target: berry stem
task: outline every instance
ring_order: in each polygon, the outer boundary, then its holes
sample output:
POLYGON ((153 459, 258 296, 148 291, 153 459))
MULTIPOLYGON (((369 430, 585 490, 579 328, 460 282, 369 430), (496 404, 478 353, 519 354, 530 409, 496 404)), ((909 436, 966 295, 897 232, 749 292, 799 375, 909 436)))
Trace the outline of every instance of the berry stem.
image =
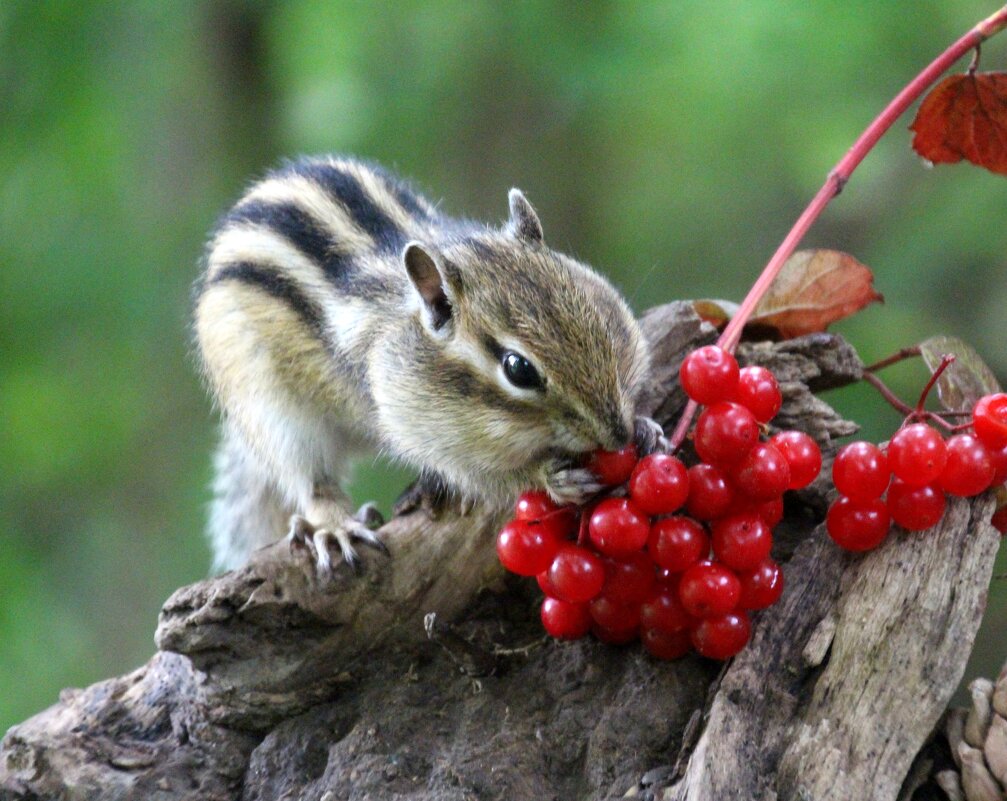
POLYGON ((870 365, 864 367, 865 372, 876 372, 886 367, 909 358, 919 357, 922 353, 918 345, 900 349, 899 351, 870 365))
POLYGON ((943 354, 939 365, 934 371, 922 391, 916 407, 916 412, 921 414, 924 410, 924 406, 928 395, 942 374, 955 360, 954 354, 943 354))
MULTIPOLYGON (((976 25, 952 44, 909 82, 868 126, 843 157, 828 174, 825 182, 796 221, 769 261, 716 343, 729 352, 735 351, 746 322, 808 230, 831 200, 841 192, 855 170, 881 137, 919 96, 961 57, 984 41, 1007 27, 1007 4, 976 25)), ((670 441, 672 453, 683 442, 698 405, 689 401, 670 441)))
POLYGON ((863 376, 863 380, 871 384, 894 409, 907 417, 914 414, 915 410, 896 396, 884 383, 881 379, 869 372, 865 372, 863 376))

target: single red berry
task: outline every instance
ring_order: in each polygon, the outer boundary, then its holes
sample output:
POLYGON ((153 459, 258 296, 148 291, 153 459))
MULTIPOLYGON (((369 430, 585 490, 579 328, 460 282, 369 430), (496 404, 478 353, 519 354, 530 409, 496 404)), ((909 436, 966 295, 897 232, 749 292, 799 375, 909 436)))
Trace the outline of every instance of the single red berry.
POLYGON ((992 449, 998 449, 1007 446, 1007 393, 997 393, 981 397, 973 408, 973 425, 976 434, 983 443, 992 449))
POLYGON ((887 453, 889 465, 894 475, 911 486, 922 486, 937 480, 944 468, 947 457, 946 445, 939 432, 922 422, 901 428, 890 440, 887 453))
POLYGON ((739 374, 739 368, 734 356, 716 345, 709 345, 698 349, 687 355, 680 368, 680 382, 687 395, 698 404, 707 405, 731 399, 735 392, 739 374))
POLYGON ((990 486, 995 472, 993 461, 987 448, 977 437, 970 434, 957 434, 947 439, 947 461, 939 479, 939 484, 945 492, 962 497, 970 497, 978 494, 990 486))
POLYGON ((756 420, 750 411, 737 403, 722 402, 706 408, 698 417, 694 434, 694 443, 697 453, 703 461, 718 466, 728 466, 739 462, 758 441, 759 431, 756 420))
POLYGON ((634 627, 625 629, 608 629, 593 623, 591 627, 592 634, 601 642, 612 645, 623 645, 634 641, 638 636, 639 631, 638 627, 634 627))
POLYGON ((750 410, 757 421, 766 423, 773 419, 779 411, 782 405, 782 395, 774 375, 766 368, 759 366, 749 366, 742 369, 739 374, 736 394, 733 400, 750 410))
POLYGON ((885 453, 877 446, 869 442, 857 441, 847 445, 840 450, 833 463, 832 474, 834 484, 839 493, 854 502, 861 503, 880 498, 889 484, 891 473, 885 453))
POLYGON ((552 531, 537 522, 513 520, 506 523, 497 536, 496 547, 499 559, 507 570, 522 576, 534 576, 547 568, 557 553, 560 543, 552 531))
POLYGON ((748 642, 750 635, 750 625, 747 615, 742 610, 700 620, 691 631, 691 640, 697 652, 706 657, 721 660, 725 660, 739 653, 748 642))
POLYGON ((998 486, 1007 481, 1007 445, 999 449, 992 449, 987 446, 994 469, 994 475, 991 481, 991 486, 998 486))
POLYGON ((600 593, 605 581, 605 570, 602 558, 587 549, 572 543, 563 543, 548 568, 548 581, 558 598, 574 603, 586 602, 600 593))
POLYGON ((640 604, 619 603, 601 594, 589 602, 588 606, 591 617, 596 624, 603 629, 620 631, 625 630, 636 630, 640 623, 640 604))
POLYGON ((739 609, 753 610, 766 608, 776 603, 782 594, 784 586, 783 572, 777 563, 768 557, 760 563, 756 568, 750 571, 738 574, 741 585, 741 593, 739 601, 739 609))
POLYGON ((724 473, 715 466, 703 462, 688 468, 689 482, 689 493, 686 503, 686 510, 690 516, 699 520, 711 520, 725 514, 730 505, 734 492, 724 473))
POLYGON ((537 520, 550 513, 559 510, 560 506, 553 501, 546 492, 538 490, 530 490, 521 493, 516 501, 514 518, 518 520, 537 520))
POLYGON ((586 603, 570 603, 556 598, 546 597, 543 601, 540 612, 542 622, 545 629, 550 635, 558 639, 577 639, 584 636, 590 629, 592 620, 586 603))
POLYGON ((759 564, 768 557, 772 546, 772 531, 757 512, 748 512, 719 519, 712 523, 712 547, 716 559, 735 571, 746 571, 755 569, 759 564))
POLYGON ((945 494, 937 484, 930 484, 922 486, 911 486, 897 477, 892 480, 887 492, 887 505, 892 521, 910 531, 917 531, 929 528, 938 523, 943 516, 946 504, 945 494))
POLYGON ((753 446, 732 471, 731 477, 735 487, 747 496, 757 501, 767 501, 780 497, 790 484, 790 468, 788 462, 773 444, 760 442, 753 446))
POLYGON ((674 456, 660 453, 655 453, 641 459, 634 469, 629 482, 629 495, 638 508, 651 515, 667 514, 677 511, 685 502, 689 492, 688 473, 683 463, 674 456))
POLYGON ((694 617, 710 617, 724 614, 736 608, 740 595, 740 582, 736 574, 725 566, 708 560, 704 560, 691 567, 682 574, 679 584, 679 599, 687 613, 694 617))
POLYGON ((673 660, 683 657, 692 650, 691 636, 689 631, 670 632, 658 629, 643 628, 639 636, 645 649, 655 658, 663 660, 673 660))
POLYGON ((682 516, 674 516, 657 520, 651 528, 647 548, 651 556, 658 566, 673 572, 681 572, 708 556, 710 544, 708 536, 700 524, 688 517, 682 516))
POLYGON ((1007 505, 996 510, 992 516, 991 521, 991 525, 999 532, 1003 535, 1007 533, 1007 505))
POLYGON ((662 584, 657 585, 648 599, 644 601, 640 608, 640 622, 642 627, 671 632, 676 632, 688 629, 693 624, 693 618, 686 612, 679 599, 677 583, 673 584, 662 584))
POLYGON ((549 578, 549 570, 547 569, 537 574, 536 579, 538 585, 545 596, 554 597, 558 596, 549 578))
POLYGON ((591 515, 588 529, 590 540, 601 553, 618 558, 640 550, 647 541, 650 528, 649 517, 627 498, 607 498, 598 503, 591 515))
POLYGON ((796 490, 808 486, 819 474, 822 463, 821 452, 816 442, 807 434, 800 431, 791 430, 781 432, 770 438, 769 443, 776 447, 786 460, 790 469, 790 481, 787 489, 796 490))
POLYGON ((597 450, 592 453, 587 461, 586 466, 599 480, 603 485, 610 486, 623 484, 629 479, 637 462, 637 450, 635 444, 630 444, 616 451, 597 450))
POLYGON ((783 519, 784 513, 784 506, 782 498, 777 498, 772 500, 762 502, 753 507, 771 529, 773 529, 783 519))
POLYGON ((639 551, 617 559, 605 559, 606 580, 602 589, 601 594, 615 602, 625 604, 639 604, 648 597, 653 587, 655 579, 655 568, 651 557, 648 553, 639 551))
POLYGON ((828 533, 835 543, 846 550, 857 551, 871 550, 879 545, 888 533, 890 525, 889 511, 884 501, 879 498, 858 502, 841 495, 829 508, 826 519, 828 533))

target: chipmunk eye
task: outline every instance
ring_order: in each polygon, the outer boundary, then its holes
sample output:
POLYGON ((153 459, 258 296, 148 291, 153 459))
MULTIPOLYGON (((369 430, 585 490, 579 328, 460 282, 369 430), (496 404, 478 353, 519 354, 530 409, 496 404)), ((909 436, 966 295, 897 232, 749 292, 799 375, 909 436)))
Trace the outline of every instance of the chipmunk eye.
POLYGON ((540 389, 544 385, 541 376, 531 362, 523 356, 513 351, 505 351, 501 361, 507 379, 516 387, 524 389, 540 389))

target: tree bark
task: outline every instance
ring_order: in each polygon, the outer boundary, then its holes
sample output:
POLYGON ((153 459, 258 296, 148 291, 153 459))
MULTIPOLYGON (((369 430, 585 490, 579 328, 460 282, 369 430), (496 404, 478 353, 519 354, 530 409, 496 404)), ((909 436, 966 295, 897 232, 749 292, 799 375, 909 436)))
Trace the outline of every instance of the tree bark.
MULTIPOLYGON (((999 537, 988 523, 993 499, 954 500, 940 526, 923 534, 897 533, 875 552, 855 557, 832 546, 821 523, 829 498, 826 477, 787 501, 787 516, 777 531, 774 554, 785 563, 787 588, 779 604, 755 616, 752 643, 726 667, 692 656, 670 663, 654 661, 636 646, 616 648, 589 639, 559 644, 541 635, 533 582, 504 576, 492 547, 500 517, 481 509, 431 520, 422 511, 394 519, 382 529, 393 558, 368 554, 361 578, 340 568, 333 583, 320 587, 305 556, 280 543, 265 549, 245 568, 180 589, 166 602, 159 620, 154 658, 131 674, 63 693, 59 703, 10 730, 0 745, 0 797, 22 799, 466 799, 726 799, 897 798, 918 755, 958 685, 981 618, 999 537)), ((775 344, 744 345, 740 358, 772 367, 786 397, 777 425, 809 431, 831 459, 834 440, 856 429, 811 393, 857 380, 862 367, 853 349, 837 336, 819 334, 775 344)), ((685 405, 676 376, 683 355, 715 335, 686 302, 653 309, 642 321, 656 357, 652 388, 641 410, 668 424, 685 405)))

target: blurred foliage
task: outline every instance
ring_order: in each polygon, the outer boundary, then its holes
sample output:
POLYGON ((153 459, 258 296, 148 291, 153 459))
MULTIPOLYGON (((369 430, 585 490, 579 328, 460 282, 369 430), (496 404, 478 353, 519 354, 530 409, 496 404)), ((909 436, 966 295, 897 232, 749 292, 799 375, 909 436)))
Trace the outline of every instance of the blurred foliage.
MULTIPOLYGON (((174 588, 205 576, 209 554, 201 536, 215 423, 189 354, 188 299, 206 231, 251 179, 286 156, 315 151, 347 151, 386 163, 413 178, 451 213, 502 221, 509 186, 522 186, 539 209, 549 240, 609 273, 640 310, 675 297, 740 297, 823 177, 869 120, 917 70, 996 4, 978 0, 919 0, 911 6, 858 0, 676 3, 316 2, 6 0, 0 13, 0 421, 0 730, 56 700, 58 690, 126 671, 149 657, 158 607, 174 588)), ((847 250, 873 268, 888 302, 838 326, 870 361, 940 331, 976 345, 1002 380, 1007 371, 1002 337, 1007 314, 1007 181, 967 166, 927 170, 909 150, 908 117, 881 143, 804 243, 847 250)), ((997 581, 970 675, 995 673, 1006 650, 1007 593, 997 581)), ((830 398, 879 439, 898 422, 871 391, 858 386, 830 398)), ((354 494, 390 502, 407 476, 380 468, 362 470, 354 494)), ((918 363, 892 369, 892 385, 912 398, 924 375, 918 363)), ((995 39, 982 51, 985 68, 1004 67, 1007 43, 995 39)))

